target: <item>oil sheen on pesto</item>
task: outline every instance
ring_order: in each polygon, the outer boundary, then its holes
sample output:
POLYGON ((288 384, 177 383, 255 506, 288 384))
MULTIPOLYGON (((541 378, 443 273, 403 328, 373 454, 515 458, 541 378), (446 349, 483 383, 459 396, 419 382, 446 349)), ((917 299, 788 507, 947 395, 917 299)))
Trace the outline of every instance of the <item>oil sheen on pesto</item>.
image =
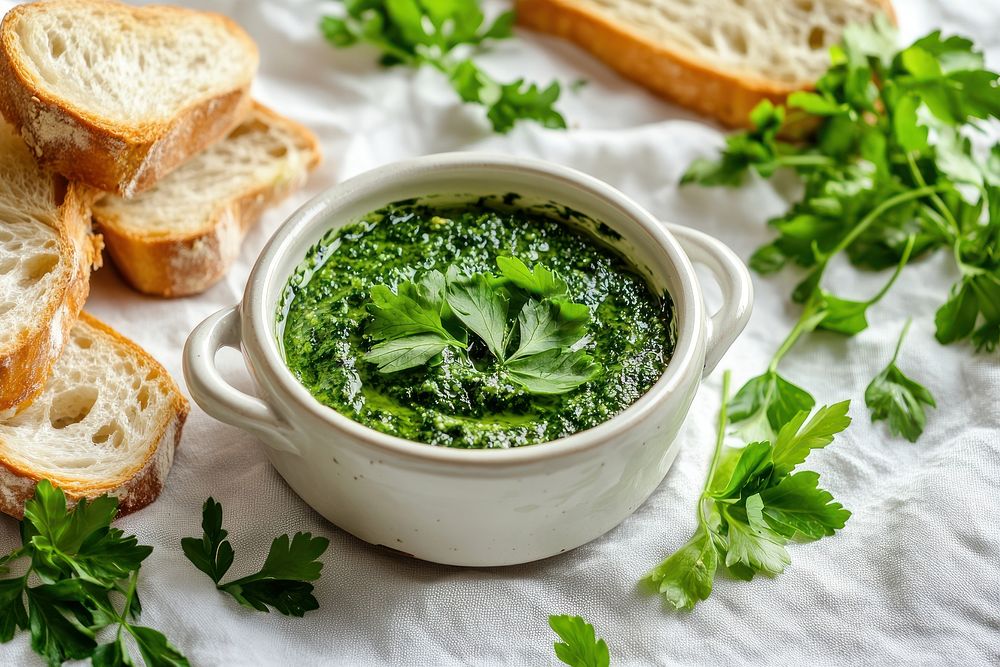
POLYGON ((614 252, 567 224, 533 211, 483 203, 447 208, 402 203, 382 209, 326 238, 313 249, 289 284, 283 341, 286 363, 299 380, 319 401, 362 424, 391 435, 435 445, 470 448, 503 448, 547 442, 599 425, 624 410, 646 392, 662 374, 673 350, 672 305, 668 297, 655 295, 642 277, 614 252), (566 281, 571 300, 588 305, 593 313, 583 348, 604 367, 600 376, 568 393, 550 396, 532 395, 488 369, 485 352, 472 347, 467 358, 446 348, 439 363, 383 375, 362 358, 372 343, 363 333, 369 316, 366 306, 372 286, 383 284, 394 290, 398 284, 435 268, 443 273, 454 263, 464 274, 496 272, 496 257, 510 254, 531 265, 542 263, 566 281))

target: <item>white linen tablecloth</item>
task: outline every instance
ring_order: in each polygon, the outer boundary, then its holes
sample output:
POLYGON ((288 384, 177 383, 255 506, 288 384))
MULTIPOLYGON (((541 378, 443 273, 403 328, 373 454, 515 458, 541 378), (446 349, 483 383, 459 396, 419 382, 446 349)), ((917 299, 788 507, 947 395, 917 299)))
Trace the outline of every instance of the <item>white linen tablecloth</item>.
MULTIPOLYGON (((966 345, 942 347, 933 340, 933 314, 957 276, 945 253, 916 263, 873 314, 871 328, 853 339, 817 334, 792 352, 782 366, 788 377, 813 391, 821 404, 851 397, 855 424, 830 447, 809 459, 834 495, 855 513, 844 531, 833 538, 790 547, 793 563, 781 577, 745 583, 719 577, 712 597, 690 613, 673 613, 636 589, 636 580, 689 537, 694 526, 694 506, 711 454, 721 372, 702 387, 681 434, 682 451, 662 486, 636 514, 601 539, 562 556, 527 565, 495 569, 464 569, 417 562, 368 545, 331 526, 302 502, 270 467, 256 438, 211 419, 194 405, 167 487, 156 503, 119 524, 155 549, 141 570, 142 622, 163 631, 197 665, 288 664, 408 665, 555 665, 548 614, 582 614, 608 640, 614 665, 691 664, 1000 664, 1000 412, 1000 364, 996 355, 974 355, 966 345), (200 534, 200 505, 209 494, 223 503, 239 576, 260 563, 274 535, 306 529, 332 539, 316 594, 322 606, 302 619, 248 611, 216 590, 181 554, 180 538, 200 534), (869 379, 886 364, 899 331, 908 316, 916 318, 899 365, 931 388, 939 401, 918 444, 890 437, 883 424, 871 425, 861 396, 869 379)), ((316 26, 326 4, 307 0, 208 0, 184 3, 229 14, 257 40, 262 55, 256 97, 313 128, 322 141, 326 161, 303 191, 269 213, 247 239, 239 260, 224 281, 198 297, 176 300, 145 298, 127 288, 110 264, 95 274, 88 309, 158 357, 181 384, 181 350, 189 331, 208 314, 239 301, 247 274, 265 241, 287 215, 314 194, 364 170, 399 159, 441 151, 486 150, 538 157, 575 167, 610 182, 663 218, 715 234, 745 258, 770 235, 763 221, 786 207, 790 190, 758 180, 739 191, 677 187, 678 178, 694 156, 713 154, 723 137, 719 130, 641 90, 569 44, 525 31, 481 60, 500 78, 590 82, 577 92, 566 91, 559 105, 572 128, 566 133, 523 123, 507 136, 492 135, 479 108, 462 106, 436 71, 381 70, 367 47, 336 51, 322 41, 316 26)), ((735 387, 760 371, 798 314, 787 298, 797 278, 790 271, 773 278, 755 277, 757 301, 750 325, 719 367, 733 370, 735 387)), ((896 0, 902 32, 907 41, 936 27, 970 36, 987 52, 991 67, 1000 67, 1000 1, 896 0)), ((41 664, 23 633, 0 649, 0 664, 41 664)), ((846 269, 830 277, 840 293, 871 294, 884 277, 860 279, 846 269)), ((235 352, 223 361, 234 383, 251 386, 235 352)), ((0 519, 0 547, 16 544, 16 521, 0 519)))

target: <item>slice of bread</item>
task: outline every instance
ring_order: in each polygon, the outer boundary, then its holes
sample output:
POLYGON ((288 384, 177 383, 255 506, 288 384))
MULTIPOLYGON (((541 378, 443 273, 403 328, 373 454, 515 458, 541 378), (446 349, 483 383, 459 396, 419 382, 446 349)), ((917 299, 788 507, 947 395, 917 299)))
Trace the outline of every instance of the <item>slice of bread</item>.
POLYGON ((890 0, 619 0, 517 0, 518 20, 525 26, 570 39, 623 74, 677 104, 683 105, 733 127, 746 126, 750 110, 764 98, 779 103, 796 90, 809 89, 828 66, 828 48, 839 40, 845 25, 869 22, 879 12, 894 17, 890 0))
POLYGON ((310 131, 256 103, 249 117, 221 141, 198 154, 151 189, 129 200, 109 195, 95 205, 94 215, 114 262, 126 279, 139 291, 160 296, 173 297, 199 293, 221 279, 237 256, 245 233, 267 207, 303 184, 307 175, 320 161, 319 145, 310 131))
POLYGON ((96 268, 100 259, 100 238, 91 235, 91 204, 97 193, 86 187, 66 182, 61 176, 45 171, 34 161, 28 148, 9 125, 0 121, 0 419, 11 416, 40 392, 50 370, 55 362, 88 294, 91 266, 96 268))
POLYGON ((168 172, 230 131, 245 115, 250 103, 249 89, 259 61, 256 46, 242 28, 220 15, 162 6, 136 8, 108 0, 51 0, 20 5, 11 10, 0 25, 0 113, 17 127, 40 161, 68 177, 125 197, 148 188, 168 172))
POLYGON ((188 410, 188 403, 163 367, 141 348, 84 312, 69 334, 69 340, 42 394, 25 410, 0 425, 0 511, 16 517, 22 516, 25 501, 33 495, 36 483, 45 478, 64 490, 70 502, 106 494, 119 497, 119 515, 136 511, 157 499, 170 468, 188 410))

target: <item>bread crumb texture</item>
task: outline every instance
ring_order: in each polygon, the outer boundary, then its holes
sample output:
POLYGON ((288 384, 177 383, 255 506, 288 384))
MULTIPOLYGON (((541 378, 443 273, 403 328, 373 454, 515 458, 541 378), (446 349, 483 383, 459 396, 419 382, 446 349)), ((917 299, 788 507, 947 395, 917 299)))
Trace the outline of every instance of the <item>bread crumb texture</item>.
POLYGON ((38 328, 48 319, 46 312, 52 305, 52 294, 61 288, 78 262, 75 249, 67 253, 60 246, 57 180, 38 167, 24 144, 8 124, 0 122, 0 353, 6 352, 25 335, 25 328, 38 328))
MULTIPOLYGON (((48 479, 71 494, 96 495, 107 491, 119 493, 142 473, 160 482, 165 476, 173 460, 173 434, 186 412, 186 405, 162 367, 132 344, 88 321, 80 320, 73 328, 63 354, 55 365, 43 392, 29 407, 0 425, 0 458, 7 469, 34 480, 48 479)), ((8 492, 18 493, 16 484, 8 492)))

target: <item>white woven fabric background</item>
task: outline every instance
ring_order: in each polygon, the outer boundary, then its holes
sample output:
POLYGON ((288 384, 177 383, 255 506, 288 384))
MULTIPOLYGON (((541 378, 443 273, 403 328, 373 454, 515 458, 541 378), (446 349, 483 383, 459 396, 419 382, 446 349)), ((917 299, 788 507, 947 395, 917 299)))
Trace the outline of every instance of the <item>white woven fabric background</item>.
MULTIPOLYGON (((933 339, 933 313, 956 276, 945 256, 916 263, 873 315, 871 328, 852 340, 818 334, 790 354, 783 366, 786 375, 814 392, 821 403, 851 398, 856 424, 831 447, 810 459, 829 490, 855 513, 842 534, 818 543, 790 546, 793 563, 783 576, 746 583, 720 578, 712 597, 690 614, 671 612, 636 589, 636 579, 688 538, 694 525, 693 504, 709 462, 720 381, 719 371, 703 386, 682 433, 681 455, 659 490, 629 520, 600 540, 545 562, 499 569, 463 569, 416 562, 367 545, 326 523, 294 495, 268 464, 256 439, 193 408, 168 486, 157 503, 120 523, 156 549, 142 569, 143 623, 161 629, 197 665, 287 664, 410 665, 555 665, 546 618, 551 613, 583 614, 608 641, 614 665, 721 664, 1000 664, 1000 363, 997 356, 973 355, 967 346, 940 347, 933 339), (273 536, 307 529, 332 539, 316 593, 322 608, 299 620, 248 611, 217 592, 181 555, 180 538, 200 533, 200 505, 209 494, 222 502, 237 557, 234 574, 241 575, 260 562, 273 536), (906 317, 916 320, 899 364, 933 389, 939 402, 918 445, 890 437, 882 425, 871 425, 861 397, 868 380, 885 364, 906 317)), ((199 297, 164 302, 130 292, 110 265, 95 274, 88 309, 152 352, 180 381, 182 344, 190 330, 206 316, 239 300, 250 267, 269 235, 305 199, 351 175, 400 158, 451 150, 490 150, 543 158, 584 170, 622 189, 658 215, 717 235, 744 258, 770 237, 763 220, 785 208, 787 192, 761 181, 737 191, 677 189, 678 177, 694 156, 712 154, 722 137, 717 129, 649 95, 570 45, 525 32, 483 60, 498 77, 590 82, 559 103, 573 130, 559 133, 524 124, 507 136, 492 136, 479 109, 460 105, 435 71, 380 70, 368 48, 335 51, 322 41, 315 26, 324 4, 308 0, 208 0, 186 3, 227 13, 247 29, 261 47, 261 74, 254 90, 260 100, 310 126, 322 140, 326 161, 305 190, 268 214, 246 241, 240 260, 225 280, 199 297)), ((735 386, 759 372, 798 314, 787 298, 797 278, 790 272, 756 281, 757 300, 753 321, 719 368, 733 368, 735 386)), ((903 37, 908 40, 936 27, 971 36, 987 53, 992 68, 1000 68, 1000 1, 896 0, 903 37)), ((40 664, 24 634, 0 648, 0 664, 40 664)), ((868 294, 883 278, 861 281, 846 271, 831 276, 838 292, 868 294)), ((225 359, 229 375, 243 388, 250 382, 235 354, 225 359)), ((0 548, 16 542, 16 522, 0 518, 0 548)))

